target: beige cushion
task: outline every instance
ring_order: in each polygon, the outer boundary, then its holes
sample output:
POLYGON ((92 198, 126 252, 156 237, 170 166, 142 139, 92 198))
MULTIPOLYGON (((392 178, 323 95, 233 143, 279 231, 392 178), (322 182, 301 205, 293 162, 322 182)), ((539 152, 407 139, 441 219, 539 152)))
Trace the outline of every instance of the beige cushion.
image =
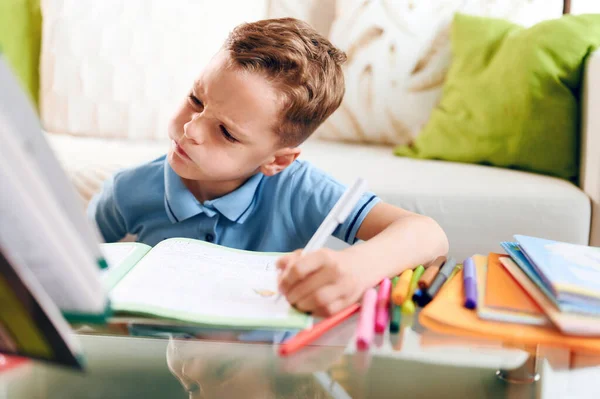
POLYGON ((505 18, 527 25, 546 19, 561 16, 563 0, 478 0, 474 1, 450 0, 388 1, 338 0, 338 16, 331 29, 330 40, 348 54, 348 60, 344 68, 346 83, 346 95, 341 106, 323 126, 319 131, 319 137, 335 140, 392 144, 409 144, 428 120, 432 110, 440 99, 443 82, 451 62, 449 28, 454 13, 458 11, 472 14, 505 18))
MULTIPOLYGON (((386 201, 414 212, 431 216, 439 222, 449 236, 452 254, 460 259, 473 254, 500 250, 499 241, 511 239, 513 234, 526 234, 583 244, 587 244, 590 225, 590 200, 580 189, 564 180, 516 171, 474 165, 409 159, 394 157, 387 148, 352 145, 311 139, 303 145, 303 157, 347 184, 359 176, 366 178, 371 189, 386 201)), ((102 179, 119 168, 151 160, 165 152, 168 144, 163 142, 133 144, 129 142, 53 135, 48 138, 63 164, 68 170, 85 201, 97 190, 102 179)))

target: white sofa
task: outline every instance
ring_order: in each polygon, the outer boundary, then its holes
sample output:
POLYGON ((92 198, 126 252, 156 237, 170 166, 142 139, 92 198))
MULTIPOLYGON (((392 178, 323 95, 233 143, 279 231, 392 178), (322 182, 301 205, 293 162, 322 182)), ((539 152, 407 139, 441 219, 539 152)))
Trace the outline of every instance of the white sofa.
MULTIPOLYGON (((513 234, 526 234, 581 244, 600 245, 600 118, 596 113, 600 107, 600 52, 589 58, 585 82, 585 99, 583 104, 581 154, 581 178, 579 186, 560 179, 529 173, 476 165, 402 158, 393 155, 391 147, 379 147, 309 139, 303 146, 302 157, 320 167, 347 184, 357 176, 365 177, 371 189, 386 201, 409 210, 430 216, 437 220, 445 230, 450 240, 450 254, 460 259, 479 252, 502 251, 499 242, 512 239, 513 234)), ((78 29, 65 51, 84 52, 88 58, 81 58, 85 65, 74 65, 68 58, 56 61, 61 52, 48 47, 55 46, 59 29, 44 26, 45 48, 41 68, 49 76, 42 76, 42 112, 48 139, 82 195, 85 203, 99 189, 101 182, 118 168, 130 166, 153 159, 166 151, 168 143, 163 139, 113 138, 128 136, 118 134, 90 137, 84 100, 46 96, 44 91, 52 91, 59 85, 66 85, 65 93, 81 91, 101 96, 114 96, 128 107, 137 105, 123 86, 138 78, 135 71, 151 76, 156 67, 173 68, 168 57, 156 57, 157 62, 134 68, 123 64, 131 58, 124 47, 119 47, 121 42, 143 40, 144 25, 138 14, 132 13, 122 20, 132 24, 133 37, 117 40, 109 33, 120 25, 83 19, 90 14, 82 7, 81 14, 73 17, 74 27, 78 29), (96 66, 101 74, 114 73, 106 79, 121 79, 121 84, 113 92, 90 78, 77 88, 77 80, 72 78, 72 73, 88 74, 93 59, 102 57, 88 48, 93 38, 85 37, 87 27, 100 23, 105 34, 98 41, 111 46, 111 50, 123 59, 109 59, 112 65, 96 66), (74 135, 57 128, 64 121, 82 134, 74 135), (69 108, 69 113, 64 113, 62 108, 69 108)), ((119 114, 104 113, 101 118, 99 109, 95 111, 98 131, 110 130, 111 124, 118 125, 119 114)), ((63 6, 47 18, 64 18, 69 6, 63 6)), ((165 40, 178 34, 166 28, 157 36, 165 40)), ((148 7, 152 18, 162 18, 159 7, 148 7)), ((43 11, 59 0, 44 0, 43 11)), ((253 12, 248 5, 248 10, 237 10, 242 18, 253 12)), ((215 45, 207 39, 193 37, 206 45, 215 45)), ((167 113, 165 107, 145 112, 167 113)), ((164 0, 153 0, 152 4, 163 4, 164 0)), ((223 30, 216 21, 213 28, 223 30)), ((153 104, 163 104, 158 97, 153 104)), ((184 12, 175 8, 168 12, 184 12)), ((162 137, 159 131, 154 137, 162 137)), ((242 8, 248 3, 239 3, 242 8)))
MULTIPOLYGON (((407 159, 394 156, 390 148, 341 143, 310 139, 303 145, 302 157, 320 167, 342 181, 349 184, 357 175, 365 178, 371 188, 386 201, 409 210, 430 216, 439 222, 449 237, 451 254, 459 259, 478 253, 501 251, 498 242, 511 239, 513 234, 525 234, 581 244, 600 245, 600 115, 600 51, 590 57, 585 80, 586 98, 583 109, 582 128, 581 182, 579 187, 564 180, 535 174, 484 166, 437 161, 407 159)), ((78 137, 48 133, 48 139, 86 200, 97 190, 101 181, 118 167, 132 165, 149 160, 165 152, 169 143, 165 141, 136 141, 78 137)))

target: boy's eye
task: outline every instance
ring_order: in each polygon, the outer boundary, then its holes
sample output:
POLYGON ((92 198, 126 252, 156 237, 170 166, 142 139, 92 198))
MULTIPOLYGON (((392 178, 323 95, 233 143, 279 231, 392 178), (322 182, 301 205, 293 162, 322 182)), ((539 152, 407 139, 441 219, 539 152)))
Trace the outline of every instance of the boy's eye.
POLYGON ((237 142, 238 140, 230 134, 224 126, 221 125, 219 126, 221 133, 225 139, 233 143, 237 142))
POLYGON ((195 106, 201 108, 203 108, 203 103, 193 94, 189 94, 188 98, 189 98, 190 103, 195 106))

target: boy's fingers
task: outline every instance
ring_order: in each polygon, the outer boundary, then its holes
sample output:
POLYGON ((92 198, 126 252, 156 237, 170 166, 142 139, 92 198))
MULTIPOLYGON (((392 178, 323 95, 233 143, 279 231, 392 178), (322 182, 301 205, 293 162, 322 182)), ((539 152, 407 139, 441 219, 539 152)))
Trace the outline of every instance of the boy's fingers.
POLYGON ((294 262, 289 264, 289 266, 285 268, 281 276, 280 283, 280 290, 285 293, 298 282, 321 267, 325 265, 327 258, 322 251, 316 251, 314 252, 302 257, 294 262))
POLYGON ((288 301, 292 304, 294 304, 300 301, 314 291, 323 286, 334 282, 330 273, 328 273, 328 269, 323 269, 323 268, 310 275, 293 286, 290 287, 286 296, 288 301))
MULTIPOLYGON (((292 253, 287 255, 280 258, 276 261, 276 267, 278 271, 277 280, 278 284, 282 284, 281 283, 285 275, 286 270, 297 261, 297 260, 301 255, 301 251, 297 250, 292 253)), ((280 288, 280 292, 284 292, 280 288)))
POLYGON ((324 317, 328 317, 340 312, 351 304, 348 299, 339 298, 325 306, 317 309, 313 313, 317 316, 324 317))
POLYGON ((280 257, 276 262, 276 267, 281 270, 286 268, 292 261, 294 261, 301 256, 301 250, 297 250, 287 255, 280 257))
POLYGON ((337 292, 337 288, 333 285, 326 285, 301 299, 296 305, 296 308, 305 312, 316 311, 321 309, 325 309, 337 301, 338 297, 337 292))

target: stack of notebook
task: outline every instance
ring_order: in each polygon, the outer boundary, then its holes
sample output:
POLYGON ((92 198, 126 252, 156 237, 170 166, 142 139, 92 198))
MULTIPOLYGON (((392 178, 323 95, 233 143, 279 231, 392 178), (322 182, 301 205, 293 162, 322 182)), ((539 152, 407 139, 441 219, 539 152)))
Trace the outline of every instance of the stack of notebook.
POLYGON ((565 333, 587 335, 600 335, 600 248, 565 243, 539 238, 515 235, 516 242, 503 242, 501 245, 510 256, 502 259, 502 264, 527 293, 533 298, 552 322, 565 333))
POLYGON ((515 241, 501 243, 507 254, 475 255, 471 257, 476 270, 478 299, 476 310, 467 309, 464 305, 465 301, 463 279, 457 278, 421 312, 419 319, 422 325, 438 332, 474 337, 498 339, 507 342, 536 344, 545 343, 600 352, 600 248, 596 248, 519 235, 515 235, 515 241))

